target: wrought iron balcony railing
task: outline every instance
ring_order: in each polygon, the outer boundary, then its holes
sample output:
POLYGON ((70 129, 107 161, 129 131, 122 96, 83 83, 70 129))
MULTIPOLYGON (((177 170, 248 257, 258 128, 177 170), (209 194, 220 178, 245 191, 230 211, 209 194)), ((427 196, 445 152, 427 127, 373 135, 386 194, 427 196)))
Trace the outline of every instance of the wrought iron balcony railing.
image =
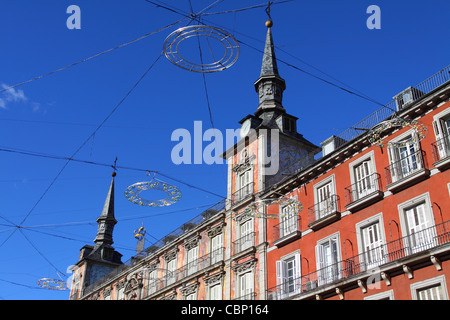
POLYGON ((232 300, 256 300, 256 295, 258 295, 254 292, 251 292, 234 299, 232 300))
POLYGON ((345 192, 346 206, 373 194, 381 190, 380 183, 380 176, 378 173, 374 173, 366 177, 357 181, 351 185, 345 188, 345 192))
MULTIPOLYGON (((213 251, 208 254, 186 264, 172 272, 168 271, 165 272, 164 276, 157 279, 149 279, 147 284, 145 284, 146 290, 147 295, 153 294, 176 282, 180 281, 186 278, 219 262, 224 260, 224 253, 225 249, 222 247, 213 251)), ((145 277, 148 275, 144 275, 144 279, 145 277)))
POLYGON ((432 151, 433 159, 434 163, 450 157, 450 136, 446 136, 446 137, 440 139, 432 143, 432 151))
POLYGON ((252 195, 253 195, 254 189, 254 183, 252 182, 253 183, 249 183, 240 189, 235 192, 231 195, 231 205, 235 205, 244 200, 248 198, 252 195))
POLYGON ((243 236, 232 243, 232 255, 235 255, 253 246, 254 246, 256 233, 254 231, 243 236))
POLYGON ((411 176, 422 169, 425 169, 425 163, 422 149, 406 156, 395 162, 385 168, 386 174, 386 179, 388 185, 401 180, 410 176, 411 176))
POLYGON ((273 229, 273 233, 274 241, 276 241, 290 235, 300 231, 300 218, 298 214, 296 214, 291 216, 283 218, 280 223, 274 226, 273 229))
POLYGON ((430 227, 366 251, 361 254, 348 258, 315 271, 300 277, 292 278, 269 289, 268 294, 269 299, 278 300, 283 300, 295 295, 299 295, 327 285, 336 284, 342 280, 346 280, 352 277, 356 280, 359 274, 372 269, 376 267, 380 267, 391 262, 396 261, 421 252, 445 245, 450 243, 450 220, 446 222, 430 227))
POLYGON ((309 224, 313 223, 318 220, 325 218, 330 215, 335 213, 339 211, 338 207, 338 203, 339 197, 336 195, 331 195, 331 196, 324 200, 315 204, 315 205, 308 208, 308 222, 309 224))

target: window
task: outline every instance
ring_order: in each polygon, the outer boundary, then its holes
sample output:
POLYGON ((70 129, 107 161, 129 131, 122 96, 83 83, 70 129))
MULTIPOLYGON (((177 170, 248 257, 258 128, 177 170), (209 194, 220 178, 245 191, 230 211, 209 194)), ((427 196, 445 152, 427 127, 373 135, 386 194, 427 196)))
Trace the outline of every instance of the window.
POLYGON ((250 219, 249 219, 241 224, 240 227, 240 251, 242 251, 249 248, 254 245, 253 221, 254 220, 250 219))
POLYGON ((157 270, 151 270, 153 271, 149 272, 148 281, 148 293, 149 295, 156 292, 157 290, 157 285, 158 277, 157 270))
POLYGON ((430 217, 426 214, 425 209, 425 202, 419 204, 405 210, 406 221, 408 230, 408 233, 410 237, 410 245, 413 253, 429 248, 433 245, 433 239, 435 235, 434 230, 430 230, 431 222, 430 217))
POLYGON ((191 293, 185 296, 185 300, 196 300, 196 293, 191 293))
POLYGON ((245 273, 240 275, 239 278, 239 297, 246 300, 250 300, 253 299, 254 288, 254 284, 253 273, 251 272, 247 272, 245 273))
POLYGON ((117 300, 124 300, 124 293, 125 287, 123 286, 118 290, 117 295, 117 300))
POLYGON ((346 198, 347 208, 353 208, 354 206, 358 207, 359 202, 359 207, 364 203, 368 202, 370 205, 371 200, 375 200, 380 195, 379 188, 379 175, 376 171, 374 152, 371 151, 349 164, 349 171, 352 184, 345 188, 346 192, 346 198))
POLYGON ((276 262, 277 288, 277 294, 279 295, 279 299, 283 299, 291 295, 295 294, 300 293, 301 287, 301 279, 300 258, 300 254, 296 253, 281 260, 276 262))
POLYGON ((373 180, 372 173, 373 173, 370 164, 370 160, 365 160, 358 165, 354 167, 354 174, 356 186, 355 191, 357 197, 353 200, 356 200, 362 198, 369 194, 370 194, 376 190, 376 186, 373 180))
POLYGON ((445 276, 443 275, 437 277, 418 282, 411 285, 411 294, 413 300, 448 300, 448 294, 446 284, 445 276))
POLYGON ((369 269, 384 263, 384 252, 383 241, 381 237, 380 226, 379 221, 361 229, 365 260, 367 268, 369 269))
POLYGON ((222 260, 223 260, 223 234, 221 233, 211 238, 211 247, 210 251, 211 257, 211 264, 213 264, 222 260))
POLYGON ((291 205, 286 205, 280 208, 281 211, 279 228, 280 232, 280 238, 281 238, 290 234, 294 232, 298 231, 298 214, 296 211, 296 205, 294 204, 289 204, 291 205))
POLYGON ((413 133, 409 133, 409 134, 401 136, 399 139, 395 139, 396 142, 404 142, 406 145, 402 145, 388 148, 388 152, 389 158, 391 165, 388 167, 392 182, 398 181, 399 180, 410 175, 418 170, 423 168, 422 161, 422 156, 419 143, 411 141, 413 133))
POLYGON ((187 255, 187 260, 186 264, 187 268, 187 274, 189 275, 194 273, 198 271, 198 263, 199 249, 198 245, 188 250, 187 255))
POLYGON ((333 282, 339 279, 341 271, 338 264, 340 255, 339 244, 339 237, 337 234, 319 242, 315 249, 316 249, 317 274, 319 285, 321 285, 333 282))
POLYGON ((174 283, 176 279, 176 272, 175 274, 176 268, 176 259, 173 259, 167 262, 167 273, 166 277, 167 281, 167 285, 174 283))
POLYGON ((334 185, 334 175, 333 175, 318 184, 314 186, 315 194, 315 204, 314 208, 315 214, 315 219, 318 220, 328 215, 337 211, 337 205, 335 195, 336 194, 334 185))
POLYGON ((430 201, 428 193, 414 198, 399 205, 400 220, 403 233, 407 235, 404 240, 404 245, 407 251, 405 254, 414 253, 431 248, 435 245, 436 233, 434 226, 434 218, 432 213, 430 201))
POLYGON ((433 117, 433 129, 436 137, 436 141, 433 145, 435 149, 433 150, 436 154, 435 155, 435 161, 445 158, 450 156, 450 109, 446 109, 433 117))
POLYGON ((247 195, 249 195, 253 193, 252 186, 252 170, 246 170, 246 171, 240 174, 239 177, 239 183, 238 188, 237 201, 244 199, 247 195))
POLYGON ((209 287, 209 299, 212 300, 222 300, 222 285, 219 283, 209 287))

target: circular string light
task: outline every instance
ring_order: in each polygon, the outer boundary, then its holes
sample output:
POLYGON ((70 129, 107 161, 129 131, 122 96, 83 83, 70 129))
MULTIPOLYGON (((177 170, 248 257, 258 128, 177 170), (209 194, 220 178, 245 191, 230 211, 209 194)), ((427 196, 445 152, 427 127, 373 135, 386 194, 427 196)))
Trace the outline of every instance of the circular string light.
POLYGON ((146 182, 139 182, 132 185, 127 188, 125 192, 125 197, 130 201, 134 203, 142 206, 157 207, 162 207, 171 205, 177 202, 181 199, 181 191, 176 187, 172 185, 154 178, 150 181, 146 182), (157 190, 165 192, 167 196, 163 199, 155 200, 148 200, 141 197, 141 192, 148 190, 157 190))
MULTIPOLYGON (((210 26, 202 25, 193 25, 180 28, 171 33, 165 40, 163 50, 167 59, 175 65, 186 70, 202 73, 209 73, 221 71, 231 66, 237 61, 239 54, 239 45, 236 39, 229 33, 222 29, 210 26), (200 51, 200 62, 195 62, 190 58, 186 58, 187 49, 183 54, 182 49, 188 39, 194 40, 193 46, 197 47, 200 51), (200 45, 200 37, 204 37, 208 45, 208 51, 212 57, 212 62, 208 63, 204 63, 200 45), (215 52, 211 46, 212 42, 222 49, 222 52, 215 52)), ((217 51, 216 46, 214 47, 217 51)))
POLYGON ((69 288, 66 282, 62 280, 58 279, 44 278, 42 279, 40 279, 37 283, 39 286, 46 289, 59 291, 68 290, 69 288))
POLYGON ((249 216, 256 218, 275 219, 282 218, 288 218, 297 215, 303 209, 303 205, 297 200, 293 198, 275 198, 271 199, 264 199, 258 200, 249 205, 245 207, 241 214, 249 216), (283 206, 292 206, 292 210, 288 210, 287 212, 271 213, 264 212, 264 208, 274 204, 279 204, 283 206))
POLYGON ((397 118, 381 122, 373 128, 369 130, 369 142, 374 145, 378 145, 380 147, 400 147, 415 143, 422 140, 426 137, 428 130, 426 125, 416 120, 397 118), (400 141, 388 141, 382 138, 381 136, 384 131, 388 129, 395 128, 399 128, 401 129, 406 127, 412 128, 414 132, 409 139, 404 140, 400 141))

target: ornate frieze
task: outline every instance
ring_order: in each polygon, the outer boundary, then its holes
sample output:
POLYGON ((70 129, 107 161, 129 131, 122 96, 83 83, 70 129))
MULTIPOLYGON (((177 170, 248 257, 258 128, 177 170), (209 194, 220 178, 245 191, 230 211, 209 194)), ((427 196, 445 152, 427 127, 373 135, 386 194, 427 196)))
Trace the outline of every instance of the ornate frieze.
POLYGON ((257 259, 253 257, 249 260, 247 260, 243 262, 236 264, 230 268, 236 273, 242 273, 252 270, 256 267, 257 259))
POLYGON ((216 236, 217 235, 221 234, 223 231, 223 229, 226 224, 225 222, 220 222, 219 224, 209 227, 206 232, 209 238, 212 238, 216 236))

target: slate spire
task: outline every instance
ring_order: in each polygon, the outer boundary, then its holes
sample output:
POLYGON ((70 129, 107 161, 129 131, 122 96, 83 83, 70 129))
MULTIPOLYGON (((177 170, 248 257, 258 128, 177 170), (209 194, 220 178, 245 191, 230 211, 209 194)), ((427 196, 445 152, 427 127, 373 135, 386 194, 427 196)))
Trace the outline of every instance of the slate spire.
POLYGON ((258 116, 267 111, 284 113, 285 111, 282 105, 282 95, 286 87, 285 80, 279 76, 277 62, 275 54, 275 50, 271 28, 273 24, 270 20, 266 22, 266 26, 268 27, 265 44, 260 75, 259 79, 255 83, 255 89, 259 96, 259 105, 255 115, 258 116))

